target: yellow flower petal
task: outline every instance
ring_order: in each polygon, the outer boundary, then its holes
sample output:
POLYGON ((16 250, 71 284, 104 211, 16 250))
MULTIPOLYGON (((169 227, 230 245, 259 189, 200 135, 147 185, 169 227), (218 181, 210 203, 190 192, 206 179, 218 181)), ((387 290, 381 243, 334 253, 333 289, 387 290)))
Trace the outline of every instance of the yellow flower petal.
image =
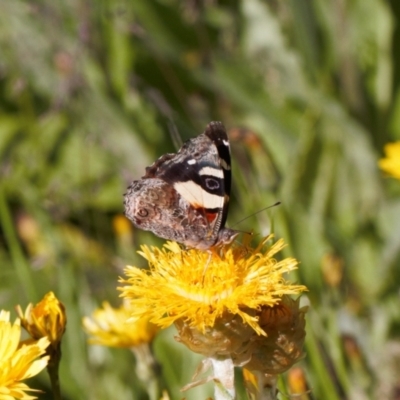
POLYGON ((379 160, 379 166, 383 171, 397 179, 400 179, 400 141, 391 143, 385 145, 384 150, 386 157, 379 160))
POLYGON ((29 344, 23 343, 19 344, 21 330, 19 318, 12 326, 9 320, 10 313, 2 310, 0 313, 0 400, 17 399, 23 399, 27 400, 37 398, 27 394, 26 391, 36 391, 29 388, 25 383, 20 382, 37 374, 47 365, 49 357, 37 358, 44 354, 49 344, 48 338, 43 338, 35 342, 30 342, 29 344))
POLYGON ((271 246, 266 248, 266 243, 271 237, 263 239, 256 249, 239 246, 222 249, 220 254, 206 252, 194 249, 182 250, 178 244, 169 242, 161 249, 142 246, 140 254, 149 262, 150 270, 146 271, 135 267, 127 267, 125 271, 128 278, 120 281, 126 285, 121 288, 122 296, 131 302, 132 316, 138 318, 146 316, 154 323, 164 328, 181 319, 203 332, 208 328, 214 326, 216 320, 227 313, 238 316, 259 334, 266 335, 258 323, 258 319, 251 310, 256 310, 263 306, 272 306, 278 303, 283 295, 298 294, 307 289, 303 286, 287 283, 282 275, 298 267, 297 261, 291 257, 278 262, 273 256, 285 246, 283 240, 279 240, 271 246))
POLYGON ((18 314, 21 319, 21 324, 29 333, 34 339, 39 339, 47 336, 54 348, 58 346, 65 331, 66 325, 66 315, 64 306, 55 296, 53 292, 49 292, 44 297, 36 306, 29 304, 24 314, 21 307, 17 305, 17 310, 18 314))
POLYGON ((112 308, 108 302, 103 302, 103 308, 95 310, 91 318, 85 317, 83 320, 83 324, 87 333, 91 335, 89 342, 93 344, 99 344, 104 346, 130 348, 149 342, 153 339, 159 328, 149 322, 149 318, 144 318, 134 321, 128 321, 131 317, 132 312, 131 308, 124 305, 119 308, 112 308))

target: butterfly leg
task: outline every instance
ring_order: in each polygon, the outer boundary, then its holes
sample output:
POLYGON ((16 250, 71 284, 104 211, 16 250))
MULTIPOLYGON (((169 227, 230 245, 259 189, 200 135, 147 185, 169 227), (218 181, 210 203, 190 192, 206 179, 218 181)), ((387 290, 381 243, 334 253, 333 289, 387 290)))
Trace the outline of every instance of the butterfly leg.
POLYGON ((213 252, 211 249, 209 249, 205 251, 208 253, 208 258, 206 263, 204 267, 203 274, 203 278, 204 278, 207 271, 207 270, 212 258, 213 252))

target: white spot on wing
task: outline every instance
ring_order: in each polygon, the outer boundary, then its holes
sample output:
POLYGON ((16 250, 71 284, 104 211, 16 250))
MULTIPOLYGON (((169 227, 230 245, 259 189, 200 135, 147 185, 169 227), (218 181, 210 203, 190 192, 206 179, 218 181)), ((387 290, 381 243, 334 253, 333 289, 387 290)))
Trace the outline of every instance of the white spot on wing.
POLYGON ((231 169, 230 165, 228 165, 221 157, 220 162, 220 164, 222 168, 226 170, 230 170, 231 169))
POLYGON ((196 164, 196 160, 195 159, 191 159, 186 162, 190 165, 192 165, 196 164))
POLYGON ((222 140, 224 145, 228 147, 229 147, 229 141, 227 140, 222 140))
POLYGON ((209 193, 201 188, 201 186, 192 181, 188 181, 186 182, 178 182, 174 184, 174 188, 186 201, 195 206, 207 208, 222 208, 224 203, 224 197, 212 194, 209 193))
POLYGON ((204 167, 199 171, 199 175, 208 175, 220 178, 223 178, 223 172, 222 170, 218 168, 214 168, 207 166, 205 167, 204 167))

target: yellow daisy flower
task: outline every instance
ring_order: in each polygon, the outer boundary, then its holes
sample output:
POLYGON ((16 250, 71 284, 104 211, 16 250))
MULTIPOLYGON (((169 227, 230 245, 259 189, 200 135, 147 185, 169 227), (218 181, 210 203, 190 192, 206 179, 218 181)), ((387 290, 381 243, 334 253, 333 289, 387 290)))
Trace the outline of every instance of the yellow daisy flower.
POLYGON ((212 368, 212 375, 186 385, 182 390, 186 390, 210 380, 214 381, 214 399, 235 399, 234 366, 240 366, 264 376, 272 374, 274 383, 278 374, 286 370, 302 356, 302 348, 305 336, 305 308, 299 308, 299 301, 291 299, 290 295, 297 295, 306 290, 305 286, 292 284, 284 279, 284 274, 297 268, 298 263, 293 257, 277 261, 274 256, 285 246, 282 239, 268 247, 270 237, 264 238, 254 250, 247 245, 226 247, 217 252, 206 252, 194 249, 184 250, 176 243, 169 242, 160 249, 142 246, 140 253, 149 263, 149 271, 129 266, 125 271, 127 278, 119 280, 125 285, 120 289, 124 298, 130 301, 132 318, 148 317, 150 321, 164 328, 174 323, 178 331, 177 340, 186 345, 189 349, 206 357, 201 370, 212 368))
POLYGON ((30 302, 24 314, 19 304, 16 308, 18 314, 21 319, 21 324, 35 340, 43 337, 48 337, 51 343, 52 347, 57 348, 65 331, 66 325, 66 315, 64 306, 55 296, 53 292, 49 292, 44 297, 35 307, 30 302))
POLYGON ((239 246, 222 249, 220 254, 206 252, 194 249, 184 250, 176 243, 169 242, 161 249, 142 246, 140 254, 149 261, 150 271, 128 266, 125 271, 128 278, 120 281, 126 285, 121 288, 122 296, 131 302, 132 316, 136 318, 147 316, 154 323, 164 328, 175 322, 205 332, 216 325, 237 324, 239 320, 245 323, 247 336, 254 330, 258 335, 268 335, 259 324, 259 318, 256 314, 261 308, 267 306, 271 307, 279 303, 284 295, 298 294, 307 289, 303 286, 291 284, 285 281, 282 275, 297 268, 298 261, 290 257, 278 262, 273 256, 285 246, 283 240, 279 240, 271 246, 266 248, 266 243, 272 236, 263 239, 256 249, 250 249, 245 246, 239 246))
POLYGON ((385 145, 384 150, 386 157, 379 160, 379 167, 385 172, 395 178, 400 179, 400 141, 398 141, 393 143, 389 143, 385 145))
POLYGON ((113 347, 130 348, 145 343, 150 343, 160 328, 149 322, 149 318, 142 318, 135 321, 129 321, 133 310, 125 305, 118 308, 112 308, 108 302, 103 302, 103 307, 99 309, 95 310, 91 318, 87 317, 83 318, 83 324, 87 333, 91 335, 89 343, 113 347))
POLYGON ((103 302, 103 307, 94 311, 92 317, 84 317, 83 324, 86 331, 92 337, 88 340, 92 344, 97 344, 105 346, 123 348, 128 348, 135 354, 136 360, 136 373, 149 395, 149 399, 155 399, 159 397, 160 391, 158 376, 158 365, 153 356, 150 345, 156 334, 160 328, 149 322, 149 318, 145 317, 132 321, 131 317, 132 309, 128 306, 126 301, 120 308, 112 308, 108 302, 103 302))
POLYGON ((29 400, 38 398, 25 393, 31 391, 38 391, 28 387, 25 383, 20 382, 37 374, 47 366, 49 356, 43 357, 38 359, 46 350, 50 343, 47 338, 43 338, 35 342, 20 342, 21 326, 18 318, 12 326, 9 320, 11 314, 1 309, 0 314, 0 400, 9 400, 16 399, 29 400))

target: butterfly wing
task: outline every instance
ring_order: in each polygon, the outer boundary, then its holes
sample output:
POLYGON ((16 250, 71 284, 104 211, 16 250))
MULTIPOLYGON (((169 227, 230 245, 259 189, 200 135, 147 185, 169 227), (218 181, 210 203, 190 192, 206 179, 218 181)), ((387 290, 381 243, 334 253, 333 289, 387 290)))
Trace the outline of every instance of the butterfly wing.
POLYGON ((202 249, 207 249, 213 246, 218 240, 218 236, 226 221, 228 207, 231 177, 229 143, 227 135, 221 122, 211 122, 207 127, 204 133, 185 142, 177 154, 167 154, 161 157, 152 165, 146 168, 146 175, 141 179, 132 183, 125 196, 125 213, 141 229, 149 230, 161 237, 177 241, 191 247, 202 249))
POLYGON ((205 133, 215 145, 217 149, 219 160, 219 164, 221 169, 223 173, 223 186, 224 200, 223 205, 221 222, 220 227, 223 228, 226 222, 228 212, 230 196, 231 184, 231 164, 230 149, 229 140, 225 128, 221 122, 215 121, 217 122, 211 122, 207 127, 205 133))

